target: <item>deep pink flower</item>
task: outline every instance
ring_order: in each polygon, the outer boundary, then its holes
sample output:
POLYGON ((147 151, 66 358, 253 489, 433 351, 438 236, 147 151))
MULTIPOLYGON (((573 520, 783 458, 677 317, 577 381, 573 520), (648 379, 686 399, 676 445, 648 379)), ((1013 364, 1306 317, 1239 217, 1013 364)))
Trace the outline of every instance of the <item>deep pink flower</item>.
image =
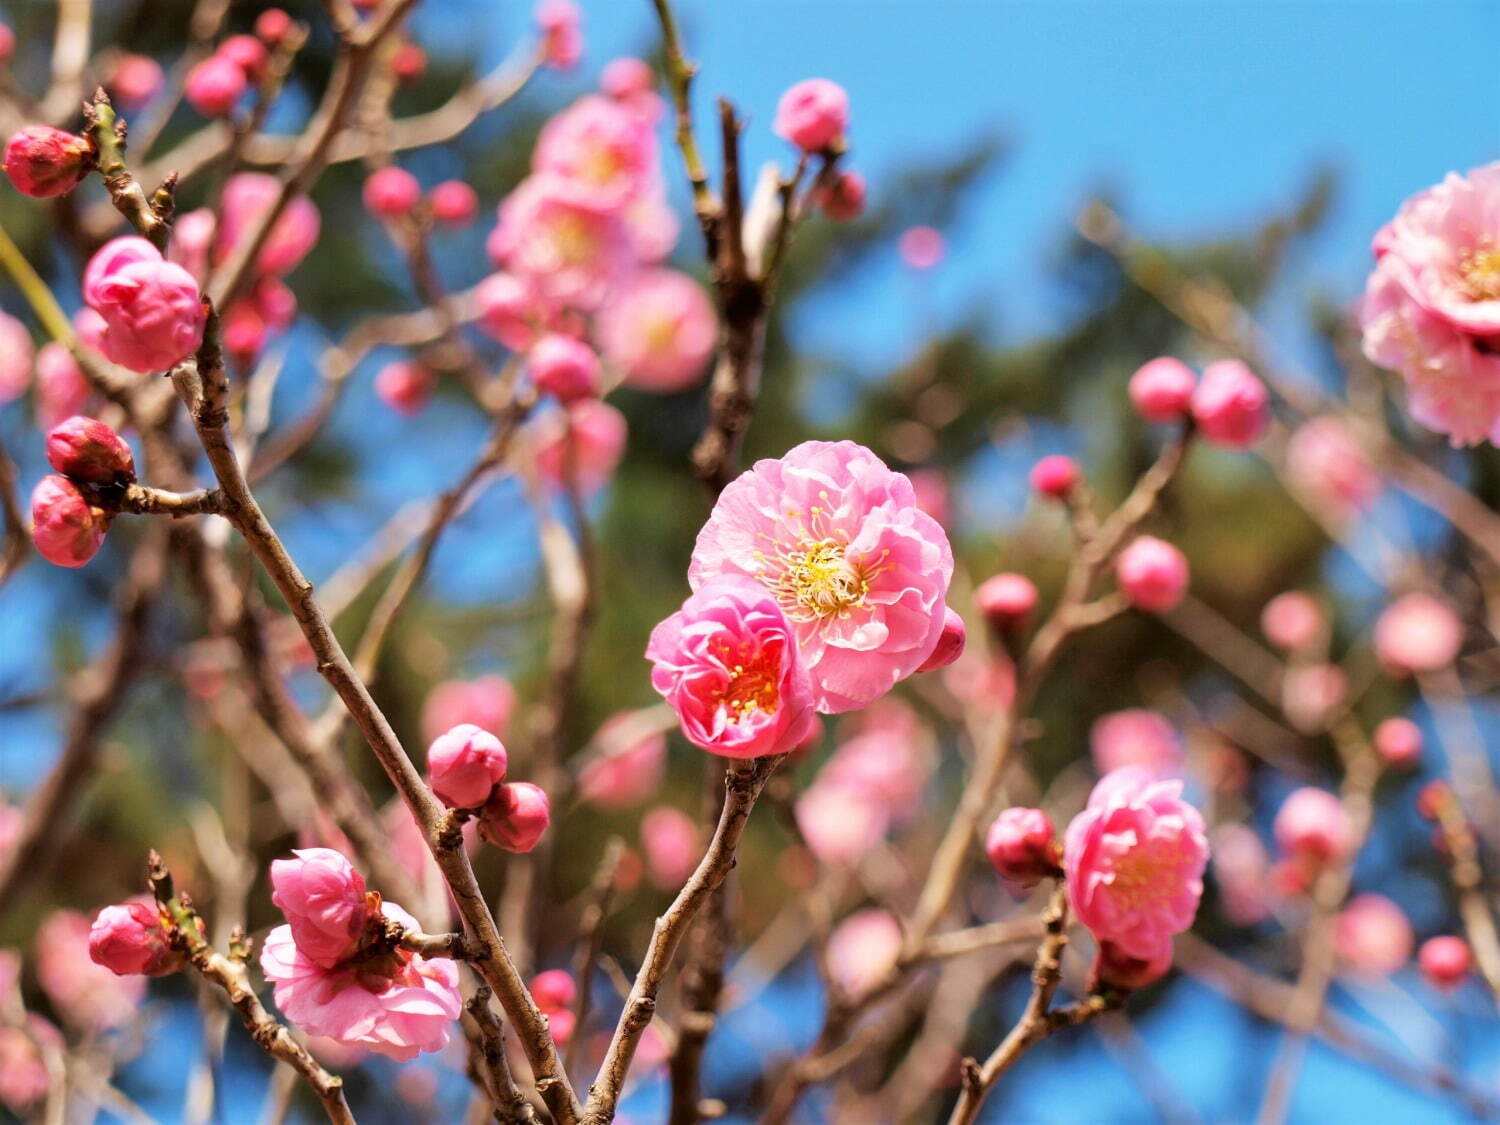
MULTIPOLYGON (((48 341, 37 351, 35 362, 36 383, 35 387, 37 423, 41 426, 49 428, 66 418, 85 409, 91 396, 91 387, 69 348, 59 341, 48 341)), ((75 319, 75 326, 84 319, 81 313, 97 319, 97 314, 85 307, 75 319)))
POLYGON ((614 407, 597 399, 576 400, 563 409, 546 415, 535 424, 533 431, 537 469, 544 480, 553 488, 563 488, 568 481, 582 494, 589 495, 601 489, 609 480, 623 455, 627 438, 625 417, 614 407))
POLYGON ((1292 792, 1282 804, 1274 820, 1273 831, 1277 845, 1287 856, 1317 864, 1347 857, 1354 847, 1353 829, 1344 806, 1335 795, 1319 788, 1305 787, 1292 792))
MULTIPOLYGON (((281 908, 288 921, 289 932, 304 957, 317 966, 332 967, 354 951, 371 913, 364 879, 343 855, 329 848, 294 849, 293 858, 273 860, 269 870, 273 889, 272 902, 281 908)), ((326 1034, 311 1029, 312 1034, 326 1034)))
POLYGON ((698 823, 681 810, 668 806, 659 806, 645 812, 640 825, 640 841, 650 879, 659 890, 676 891, 696 868, 702 848, 698 823))
POLYGON ((599 307, 633 265, 634 251, 629 231, 618 208, 601 206, 594 191, 556 174, 543 173, 527 177, 499 206, 499 221, 487 244, 493 261, 527 282, 546 298, 587 310, 599 307))
MULTIPOLYGON (((276 1005, 287 1018, 310 1036, 324 1036, 346 1045, 357 1046, 405 1062, 422 1053, 442 1050, 449 1042, 449 1027, 459 1016, 462 1006, 457 964, 446 958, 429 959, 398 951, 380 965, 351 964, 326 966, 313 961, 294 937, 290 926, 278 926, 265 939, 260 958, 263 973, 273 984, 276 1005)), ((383 902, 382 913, 414 930, 417 921, 395 904, 383 902)))
POLYGON ((659 789, 665 775, 667 747, 665 734, 655 725, 647 722, 646 713, 629 711, 615 714, 601 726, 591 741, 598 751, 583 763, 578 774, 578 792, 580 799, 599 808, 622 809, 639 804, 659 789))
POLYGON ((1107 940, 1101 941, 1090 974, 1089 989, 1109 988, 1130 991, 1141 989, 1165 976, 1170 970, 1173 953, 1172 941, 1168 939, 1160 943, 1155 953, 1149 957, 1133 956, 1116 944, 1107 940))
POLYGON ((1288 652, 1303 652, 1316 646, 1327 635, 1328 623, 1322 607, 1313 596, 1301 591, 1289 591, 1278 595, 1266 604, 1262 611, 1260 621, 1262 632, 1271 643, 1288 652))
POLYGON ((441 182, 431 189, 428 201, 434 220, 451 227, 462 227, 471 224, 478 215, 479 202, 476 190, 465 181, 454 179, 441 182))
POLYGON ((918 507, 910 481, 859 444, 848 442, 804 442, 779 459, 761 460, 725 488, 697 539, 688 578, 695 590, 728 575, 753 578, 770 590, 792 624, 812 682, 815 705, 823 713, 845 712, 868 704, 918 668, 931 654, 942 634, 953 559, 946 534, 939 524, 918 507))
POLYGON ((253 26, 254 33, 269 46, 278 46, 293 24, 291 16, 281 8, 268 8, 257 16, 253 26))
POLYGON ((967 631, 963 618, 950 606, 945 608, 944 625, 937 644, 924 662, 916 668, 918 672, 926 672, 938 670, 950 666, 960 658, 965 650, 967 631))
POLYGON ((146 978, 139 976, 118 976, 110 969, 93 961, 89 952, 91 924, 87 916, 72 910, 53 911, 36 931, 34 967, 38 981, 57 1014, 76 1027, 92 1031, 102 1031, 123 1026, 135 1018, 146 991, 146 978))
POLYGON ((1035 585, 1023 575, 1012 573, 1000 573, 986 579, 975 591, 976 604, 988 622, 997 629, 1013 630, 1023 626, 1035 610, 1039 596, 1035 585))
POLYGON ((815 191, 814 200, 827 218, 838 222, 847 222, 858 218, 865 211, 868 189, 864 176, 857 171, 845 170, 839 172, 830 184, 815 191))
POLYGON ((181 265, 201 283, 206 280, 212 253, 217 221, 212 211, 207 208, 199 208, 189 212, 177 215, 172 228, 172 235, 167 254, 169 260, 181 265))
POLYGON ((1303 495, 1327 508, 1336 518, 1344 518, 1369 509, 1383 490, 1380 475, 1350 426, 1338 417, 1327 415, 1315 418, 1298 427, 1289 438, 1286 449, 1286 470, 1289 483, 1303 495))
POLYGON ((525 370, 539 391, 550 394, 563 403, 598 396, 604 374, 598 356, 589 345, 572 336, 560 333, 551 333, 538 340, 527 355, 525 370))
POLYGON ((525 351, 556 318, 555 310, 532 285, 511 274, 501 272, 489 276, 477 285, 474 294, 479 326, 487 333, 515 352, 525 351))
POLYGON ((60 475, 48 475, 38 482, 31 495, 31 512, 33 527, 33 541, 39 554, 53 564, 69 568, 81 567, 91 560, 103 544, 110 520, 108 514, 93 505, 74 482, 60 475))
POLYGON ((375 217, 388 220, 398 219, 410 214, 423 195, 420 183, 412 173, 396 165, 389 165, 378 169, 368 176, 363 186, 362 199, 365 209, 375 217))
POLYGON ((33 358, 33 343, 30 333, 23 323, 10 315, 0 312, 0 405, 13 401, 23 394, 31 382, 33 358))
POLYGON ((574 0, 540 0, 535 9, 535 18, 543 36, 542 55, 545 64, 560 70, 567 70, 577 65, 583 54, 580 10, 574 0))
POLYGON ((1026 885, 1035 884, 1058 868, 1060 850, 1052 823, 1044 811, 1034 808, 1012 807, 1002 811, 988 829, 985 840, 985 851, 992 865, 1002 877, 1026 885))
POLYGON ((517 704, 517 693, 504 675, 492 674, 468 681, 458 680, 444 681, 433 688, 425 701, 421 718, 421 727, 424 739, 431 743, 447 730, 466 723, 504 736, 517 704))
POLYGON ((184 962, 184 955, 171 947, 163 927, 160 910, 154 901, 143 897, 105 907, 99 912, 91 926, 89 938, 89 955, 94 962, 121 976, 136 975, 161 976, 178 970, 184 962))
POLYGON ((774 132, 806 152, 816 152, 827 148, 842 137, 849 124, 849 105, 847 93, 837 84, 825 79, 813 78, 796 83, 782 95, 773 124, 774 132))
POLYGON ((827 962, 835 982, 847 998, 857 999, 876 985, 895 967, 902 943, 902 932, 897 919, 888 911, 872 907, 854 912, 841 921, 830 936, 827 948, 827 962))
POLYGON ((1464 637, 1463 626, 1456 614, 1446 605, 1430 595, 1418 592, 1404 595, 1386 607, 1376 622, 1373 634, 1374 647, 1382 664, 1394 674, 1432 672, 1452 664, 1462 649, 1464 637))
MULTIPOLYGON (((259 223, 278 197, 281 189, 278 178, 267 173, 243 172, 231 176, 226 182, 223 195, 216 253, 220 261, 227 259, 259 223)), ((298 195, 282 210, 261 247, 256 264, 260 272, 283 277, 294 269, 317 242, 320 231, 320 214, 315 204, 304 195, 298 195)))
POLYGON ((39 124, 24 127, 11 137, 6 147, 4 162, 5 171, 18 191, 33 198, 50 198, 65 194, 78 184, 94 166, 95 155, 92 143, 85 137, 48 126, 39 124))
POLYGON ((654 134, 647 122, 622 105, 603 96, 589 94, 551 118, 541 131, 533 155, 533 172, 561 176, 585 191, 595 207, 616 210, 653 187, 657 174, 657 148, 654 134))
POLYGON ((416 415, 425 407, 436 387, 436 376, 421 363, 410 360, 397 360, 383 366, 377 373, 374 380, 375 393, 383 402, 401 415, 409 417, 416 415))
POLYGON ((550 824, 550 801, 544 790, 534 784, 525 782, 508 782, 499 786, 481 812, 478 832, 482 838, 508 851, 523 853, 533 850, 550 824))
POLYGON ((940 264, 946 251, 946 243, 941 233, 931 226, 915 226, 904 231, 899 238, 898 247, 901 258, 909 268, 920 271, 930 270, 940 264))
POLYGON ((1418 964, 1424 978, 1435 987, 1444 991, 1452 990, 1462 983, 1471 970, 1473 959, 1469 946, 1462 938, 1450 935, 1441 935, 1429 939, 1422 944, 1418 953, 1418 964))
POLYGON ((1029 475, 1029 482, 1032 489, 1043 496, 1059 500, 1065 499, 1082 479, 1081 469, 1075 460, 1065 455, 1056 454, 1043 457, 1034 464, 1029 475))
POLYGON ((99 348, 108 359, 137 372, 166 371, 193 352, 201 341, 206 315, 196 280, 183 267, 168 261, 144 238, 129 236, 114 239, 101 248, 90 261, 84 275, 83 294, 85 302, 102 316, 106 326, 99 340, 99 348))
POLYGON ((391 57, 391 71, 400 84, 409 85, 418 81, 426 74, 427 64, 427 57, 425 52, 417 43, 407 40, 399 43, 391 57))
POLYGON ((1410 767, 1420 758, 1423 746, 1423 738, 1420 727, 1413 721, 1404 717, 1393 717, 1382 721, 1373 732, 1372 741, 1375 748, 1388 765, 1400 767, 1410 767))
POLYGON ((1163 423, 1178 421, 1185 416, 1190 406, 1197 380, 1191 368, 1177 358, 1164 356, 1148 361, 1133 374, 1128 384, 1128 393, 1132 404, 1139 415, 1148 422, 1163 423))
POLYGON ((162 68, 154 59, 140 54, 126 53, 117 58, 106 84, 115 103, 127 111, 133 111, 140 108, 153 99, 161 89, 164 78, 162 68))
POLYGON ((196 112, 206 117, 220 117, 229 114, 249 87, 249 82, 242 67, 233 60, 216 54, 194 65, 187 75, 184 90, 184 97, 196 112))
POLYGON ((1178 734, 1169 720, 1158 712, 1145 709, 1127 709, 1102 715, 1092 725, 1089 736, 1090 748, 1097 770, 1103 775, 1128 766, 1136 767, 1158 776, 1174 773, 1182 767, 1182 749, 1178 734))
POLYGON ((552 969, 538 974, 531 982, 530 989, 534 1001, 540 1009, 549 1013, 571 1009, 576 1001, 577 993, 577 986, 571 974, 562 969, 552 969))
POLYGON ((1153 612, 1165 612, 1175 607, 1185 595, 1189 582, 1189 568, 1186 558, 1178 548, 1158 538, 1143 535, 1136 538, 1122 551, 1116 562, 1116 578, 1120 589, 1134 607, 1153 612))
POLYGON ((1181 799, 1181 780, 1155 780, 1144 771, 1128 767, 1108 774, 1094 789, 1087 806, 1069 825, 1065 835, 1064 861, 1069 901, 1076 917, 1100 940, 1113 942, 1128 957, 1149 961, 1159 959, 1173 936, 1191 926, 1201 898, 1209 849, 1201 814, 1181 799))
POLYGON ((1399 906, 1385 896, 1374 893, 1364 893, 1353 897, 1335 919, 1334 946, 1336 955, 1356 972, 1381 977, 1389 976, 1404 966, 1411 956, 1415 940, 1410 923, 1399 906))
POLYGON ((472 724, 461 724, 440 735, 429 747, 427 760, 431 789, 444 803, 453 808, 477 808, 487 801, 495 787, 504 781, 508 765, 508 756, 504 746, 496 736, 472 724))
POLYGON ((812 716, 812 692, 793 630, 772 593, 756 582, 731 577, 698 587, 679 610, 654 628, 645 655, 653 663, 652 685, 676 709, 684 735, 697 746, 727 757, 746 758, 786 752, 805 738, 812 716))
POLYGON ((60 423, 47 434, 46 455, 53 468, 66 476, 99 484, 134 480, 135 472, 131 450, 119 434, 103 422, 82 416, 73 416, 60 423))
POLYGON ((597 324, 598 339, 605 358, 623 373, 625 384, 641 390, 671 394, 697 385, 718 339, 718 319, 713 305, 701 286, 691 278, 675 270, 659 269, 638 272, 599 313, 597 324))
POLYGON ((1210 442, 1238 449, 1248 448, 1264 434, 1270 422, 1269 396, 1265 386, 1243 362, 1236 360, 1222 360, 1208 365, 1192 395, 1191 406, 1193 417, 1201 434, 1210 442))

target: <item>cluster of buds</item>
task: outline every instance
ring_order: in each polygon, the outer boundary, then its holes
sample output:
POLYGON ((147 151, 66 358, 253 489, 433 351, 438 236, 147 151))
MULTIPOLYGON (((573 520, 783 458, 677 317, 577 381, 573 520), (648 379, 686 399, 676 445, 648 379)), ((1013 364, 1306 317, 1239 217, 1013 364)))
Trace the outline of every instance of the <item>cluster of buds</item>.
POLYGON ((507 782, 508 754, 498 737, 472 724, 460 724, 438 737, 428 749, 429 783, 435 795, 451 808, 478 813, 480 837, 507 850, 522 853, 533 850, 550 823, 550 801, 542 788, 528 782, 507 782))
POLYGON ((57 472, 43 478, 32 491, 31 504, 34 542, 39 554, 56 565, 72 568, 83 566, 100 550, 123 488, 135 481, 133 456, 128 445, 111 427, 95 419, 76 416, 65 419, 47 435, 47 458, 57 472))

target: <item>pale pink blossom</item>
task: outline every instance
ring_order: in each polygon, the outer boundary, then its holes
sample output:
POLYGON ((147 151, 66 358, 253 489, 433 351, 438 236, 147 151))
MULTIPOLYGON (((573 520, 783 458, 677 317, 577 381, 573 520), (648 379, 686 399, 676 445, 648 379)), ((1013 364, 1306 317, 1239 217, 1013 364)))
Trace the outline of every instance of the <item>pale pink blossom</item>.
MULTIPOLYGON (((226 260, 259 224, 280 194, 280 183, 276 177, 266 173, 242 172, 231 176, 226 182, 223 194, 216 252, 219 261, 226 260)), ((260 272, 283 277, 295 268, 317 242, 321 225, 319 209, 307 196, 297 194, 275 220, 257 256, 256 265, 260 272)))
POLYGON ((422 191, 419 181, 412 173, 395 165, 389 165, 378 169, 368 176, 362 188, 362 199, 365 209, 372 215, 380 219, 393 220, 407 216, 421 199, 422 191))
POLYGON ((1223 916, 1233 924, 1243 926, 1254 925, 1264 919, 1269 912, 1267 893, 1270 861, 1265 848, 1256 832, 1247 825, 1236 822, 1228 822, 1217 827, 1212 834, 1212 868, 1219 894, 1219 899, 1223 916))
POLYGON ((23 323, 10 315, 0 312, 0 404, 12 402, 24 394, 31 381, 33 358, 33 342, 29 331, 23 323))
POLYGON ((133 456, 128 444, 109 426, 95 419, 81 416, 72 416, 51 429, 46 437, 46 454, 49 464, 60 473, 71 478, 102 484, 135 480, 133 456))
POLYGON ((627 711, 616 714, 602 724, 592 740, 598 752, 583 763, 578 775, 579 798, 599 808, 622 809, 638 805, 658 790, 665 776, 667 746, 665 734, 656 728, 643 726, 643 713, 627 711))
MULTIPOLYGON (((291 926, 278 926, 265 938, 260 957, 261 970, 273 984, 276 1005, 287 1018, 310 1036, 324 1036, 346 1045, 357 1046, 402 1061, 445 1048, 449 1040, 449 1030, 462 1008, 457 965, 447 958, 428 959, 398 949, 378 961, 323 966, 310 959, 293 937, 291 926)), ((416 930, 416 920, 395 904, 382 903, 383 915, 416 930)))
POLYGON ((533 430, 536 466, 541 477, 553 488, 561 489, 570 484, 581 494, 589 495, 601 489, 611 478, 624 452, 627 438, 627 426, 624 416, 614 407, 597 399, 582 399, 569 404, 564 409, 547 414, 536 423, 533 430))
POLYGON ((675 891, 683 884, 695 868, 702 851, 700 831, 697 822, 681 810, 668 806, 659 806, 646 811, 640 826, 640 841, 649 877, 654 885, 663 891, 675 891))
POLYGON ((1328 621, 1321 605, 1312 595, 1301 591, 1288 591, 1274 597, 1263 608, 1260 620, 1261 630, 1272 644, 1289 653, 1307 652, 1327 638, 1328 621))
POLYGON ((600 89, 605 95, 621 104, 648 124, 655 125, 661 118, 665 109, 663 100, 656 90, 656 76, 650 65, 640 58, 624 57, 610 61, 603 69, 600 78, 600 89))
POLYGON ((444 803, 453 808, 478 808, 488 800, 494 788, 505 780, 508 764, 506 748, 495 735, 472 724, 460 724, 439 736, 429 747, 427 760, 431 789, 444 803))
POLYGON ((1042 809, 1013 807, 1003 810, 986 831, 985 852, 991 864, 1002 877, 1026 886, 1033 885, 1059 868, 1060 849, 1051 820, 1042 809))
POLYGON ((587 95, 551 118, 540 132, 533 155, 533 172, 560 176, 585 191, 594 206, 615 211, 653 187, 657 176, 657 147, 654 133, 646 121, 622 105, 603 96, 587 95))
POLYGON ((636 264, 643 267, 657 265, 668 258, 677 244, 682 226, 659 185, 629 202, 620 213, 636 264))
POLYGON ((1393 717, 1382 721, 1375 729, 1372 736, 1372 744, 1387 764, 1399 767, 1408 767, 1415 764, 1420 758, 1423 746, 1423 737, 1420 727, 1410 719, 1403 717, 1393 717))
POLYGON ((1082 473, 1077 461, 1065 455, 1055 454, 1043 457, 1034 464, 1029 473, 1029 484, 1035 492, 1053 499, 1064 500, 1082 480, 1082 473))
POLYGON ((43 477, 34 488, 31 497, 32 537, 38 554, 55 565, 77 569, 90 561, 102 546, 110 523, 110 516, 92 503, 74 482, 65 477, 53 474, 43 477))
POLYGON ((891 826, 891 814, 887 806, 875 799, 870 793, 830 781, 820 779, 798 796, 793 810, 799 830, 809 849, 822 863, 839 866, 853 866, 871 852, 885 837, 891 826))
POLYGON ((550 333, 537 340, 527 355, 525 371, 539 391, 550 394, 560 402, 566 403, 598 395, 603 379, 602 367, 598 356, 590 346, 575 337, 560 333, 550 333))
POLYGON ((1364 893, 1353 897, 1335 919, 1333 943, 1336 955, 1352 970, 1367 975, 1384 977, 1395 973, 1410 959, 1415 941, 1411 925, 1401 908, 1388 898, 1377 893, 1364 893))
POLYGON ((854 912, 842 920, 830 935, 827 948, 827 963, 835 984, 849 999, 857 999, 875 987, 896 965, 902 942, 902 932, 897 919, 888 911, 872 907, 854 912))
POLYGON ((1348 689, 1347 675, 1336 664, 1316 663, 1288 669, 1282 682, 1282 706, 1294 728, 1305 733, 1314 733, 1323 729, 1334 712, 1346 698, 1348 689))
POLYGON ((161 89, 164 78, 161 66, 152 58, 140 54, 124 53, 116 60, 106 84, 115 103, 128 112, 139 109, 154 98, 161 89))
POLYGON ((1159 959, 1173 936, 1191 926, 1201 898, 1209 849, 1201 814, 1181 799, 1181 780, 1155 780, 1144 771, 1128 767, 1106 775, 1094 789, 1086 807, 1066 829, 1064 853, 1068 898, 1075 915, 1099 940, 1112 942, 1125 955, 1147 961, 1159 959))
POLYGON ((22 128, 10 138, 5 150, 4 170, 17 190, 32 198, 51 198, 68 193, 91 171, 96 159, 92 143, 85 137, 46 125, 34 124, 22 128))
POLYGON ((1238 360, 1221 360, 1208 365, 1204 370, 1191 398, 1192 415, 1200 433, 1210 442, 1236 449, 1248 448, 1264 434, 1270 422, 1269 395, 1264 385, 1244 363, 1238 360))
POLYGON ((617 208, 601 206, 594 191, 556 174, 542 173, 527 177, 499 206, 499 221, 486 244, 492 260, 528 283, 549 299, 587 310, 601 306, 633 264, 634 252, 630 233, 617 208))
POLYGON ((170 945, 159 908, 154 900, 142 896, 120 904, 108 906, 99 911, 91 926, 89 938, 89 954, 93 962, 121 976, 135 975, 158 976, 177 971, 184 962, 184 955, 170 945))
POLYGON ((1171 774, 1180 770, 1182 762, 1182 747, 1177 731, 1169 720, 1158 712, 1146 709, 1127 709, 1101 715, 1092 725, 1089 736, 1090 749, 1097 770, 1103 775, 1128 766, 1140 768, 1156 776, 1171 774))
POLYGON ((479 326, 487 333, 513 351, 521 352, 531 347, 541 333, 556 320, 556 310, 532 285, 511 274, 500 272, 487 277, 475 289, 475 299, 479 326))
POLYGON ((20 1118, 26 1119, 26 1111, 40 1103, 53 1085, 45 1059, 38 1045, 43 1043, 60 1054, 66 1049, 63 1037, 54 1025, 39 1016, 27 1012, 24 1027, 8 1026, 0 1027, 0 1102, 20 1118))
POLYGON ((1121 552, 1115 566, 1117 582, 1121 591, 1134 607, 1153 612, 1164 612, 1175 608, 1185 595, 1189 582, 1189 568, 1186 558, 1177 547, 1158 538, 1143 535, 1136 538, 1121 552))
POLYGON ((1305 860, 1314 865, 1347 857, 1354 848, 1354 830, 1344 806, 1333 793, 1314 787, 1305 787, 1296 790, 1285 799, 1275 817, 1273 832, 1278 847, 1289 857, 1305 860))
POLYGON ((1394 674, 1434 672, 1453 663, 1463 646, 1464 634, 1462 623, 1449 607, 1431 595, 1418 592, 1404 595, 1387 606, 1375 623, 1373 635, 1375 651, 1382 664, 1394 674))
POLYGON ((436 377, 432 371, 419 362, 411 360, 397 360, 384 365, 376 374, 374 381, 374 390, 380 400, 401 415, 409 417, 416 415, 426 406, 436 387, 436 377))
POLYGON ((109 360, 138 372, 166 371, 193 352, 201 341, 206 314, 196 280, 182 266, 166 261, 150 242, 134 235, 113 239, 93 255, 83 277, 83 300, 103 318, 106 326, 99 339, 99 348, 109 360))
POLYGON ((633 277, 600 312, 597 323, 598 341, 606 359, 623 373, 625 383, 638 389, 660 393, 679 392, 698 384, 718 339, 718 319, 713 305, 701 286, 687 275, 671 269, 644 270, 633 277))
POLYGON ((550 801, 545 791, 535 784, 524 782, 508 782, 499 786, 481 812, 479 831, 480 837, 510 852, 527 853, 534 849, 550 824, 550 801))
POLYGON ((916 668, 918 672, 926 672, 938 670, 950 666, 961 657, 966 647, 967 629, 963 618, 949 605, 945 610, 944 625, 937 644, 924 662, 916 668))
MULTIPOLYGON (((917 812, 933 768, 935 745, 932 734, 917 718, 909 706, 896 699, 884 699, 859 714, 859 722, 851 736, 844 738, 818 775, 818 783, 832 784, 860 794, 889 811, 895 819, 906 819, 917 812)), ((849 730, 848 720, 840 730, 849 730)))
POLYGON ((232 60, 216 54, 200 61, 190 69, 185 79, 184 98, 200 115, 207 117, 220 117, 229 114, 249 87, 249 82, 242 67, 232 60))
POLYGON ((1025 625, 1038 605, 1039 594, 1033 582, 1023 575, 1009 572, 994 575, 982 582, 975 592, 975 601, 981 613, 993 627, 1003 630, 1015 630, 1025 625))
POLYGON ((804 442, 779 459, 761 460, 725 488, 697 539, 688 575, 695 590, 724 576, 741 575, 755 579, 771 591, 792 624, 812 681, 816 709, 829 714, 864 707, 918 668, 934 650, 944 628, 946 596, 954 561, 944 529, 917 506, 910 481, 856 442, 804 442))
POLYGON ((941 233, 931 226, 915 226, 904 231, 898 239, 898 247, 901 258, 909 268, 920 271, 931 270, 941 263, 946 251, 946 243, 941 233))
POLYGON ((85 915, 73 910, 58 910, 49 915, 36 931, 34 967, 38 981, 57 1014, 70 1024, 85 1030, 100 1031, 121 1027, 136 1017, 146 991, 146 978, 139 976, 118 976, 110 969, 92 961, 89 950, 91 923, 85 915))
POLYGON ((1431 985, 1443 991, 1454 990, 1468 976, 1473 964, 1473 957, 1469 945, 1462 938, 1450 935, 1440 935, 1424 941, 1418 952, 1418 964, 1423 976, 1431 985))
POLYGON ((1289 438, 1286 449, 1286 470, 1289 484, 1303 495, 1327 508, 1337 517, 1344 518, 1369 509, 1383 490, 1380 475, 1350 426, 1340 418, 1329 415, 1315 418, 1298 427, 1289 438))
POLYGON ((217 221, 212 211, 207 208, 199 208, 176 217, 168 250, 168 259, 182 266, 201 283, 206 280, 214 243, 217 221))
POLYGON ((273 889, 272 900, 287 918, 289 930, 303 956, 315 965, 332 968, 355 951, 372 913, 363 878, 343 854, 328 848, 294 849, 293 858, 273 860, 269 869, 273 889))
POLYGON ((843 137, 849 122, 849 105, 847 93, 837 84, 825 79, 813 78, 796 83, 785 92, 779 102, 773 125, 774 132, 806 152, 815 152, 828 148, 843 137))
POLYGON ((492 674, 469 680, 451 680, 440 683, 429 692, 422 710, 421 726, 424 738, 429 744, 446 731, 462 724, 470 724, 503 736, 515 711, 518 700, 515 689, 504 675, 492 674))
POLYGON ((814 713, 812 690, 793 629, 772 593, 756 582, 731 576, 698 586, 677 611, 654 628, 645 655, 652 663, 652 685, 676 710, 684 735, 697 746, 726 757, 747 758, 787 752, 805 738, 814 713))
MULTIPOLYGON (((58 341, 48 341, 36 353, 35 366, 36 384, 35 389, 37 421, 43 428, 49 428, 66 418, 84 410, 90 398, 92 389, 77 361, 66 345, 58 341)), ((89 319, 98 317, 92 310, 85 308, 79 312, 89 314, 89 319)), ((86 319, 81 315, 75 318, 75 324, 86 319)))
POLYGON ((535 9, 535 18, 542 35, 542 58, 547 65, 560 70, 569 70, 578 64, 583 52, 580 9, 572 0, 540 0, 535 9))
POLYGON ((1140 416, 1148 422, 1165 423, 1177 421, 1185 417, 1189 409, 1198 379, 1191 368, 1177 358, 1163 356, 1149 361, 1137 370, 1129 381, 1128 392, 1132 405, 1140 416))

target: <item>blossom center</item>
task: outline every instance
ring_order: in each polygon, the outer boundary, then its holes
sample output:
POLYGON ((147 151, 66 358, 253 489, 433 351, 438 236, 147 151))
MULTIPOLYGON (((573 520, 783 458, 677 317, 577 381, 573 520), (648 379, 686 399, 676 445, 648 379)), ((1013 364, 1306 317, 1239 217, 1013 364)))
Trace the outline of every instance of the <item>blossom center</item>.
POLYGON ((831 539, 803 544, 800 551, 791 553, 776 588, 780 600, 797 621, 819 620, 844 613, 863 604, 869 586, 865 575, 845 557, 845 546, 831 539))
POLYGON ((580 215, 564 215, 555 220, 553 231, 555 244, 563 261, 568 264, 586 264, 596 255, 598 247, 589 223, 580 215))
POLYGON ((716 653, 728 674, 728 680, 719 693, 718 704, 730 713, 730 721, 737 723, 756 712, 774 713, 779 706, 778 663, 775 654, 763 650, 753 654, 737 653, 724 646, 716 653))
POLYGON ((1465 292, 1475 300, 1500 300, 1500 248, 1484 245, 1465 257, 1460 266, 1465 292))

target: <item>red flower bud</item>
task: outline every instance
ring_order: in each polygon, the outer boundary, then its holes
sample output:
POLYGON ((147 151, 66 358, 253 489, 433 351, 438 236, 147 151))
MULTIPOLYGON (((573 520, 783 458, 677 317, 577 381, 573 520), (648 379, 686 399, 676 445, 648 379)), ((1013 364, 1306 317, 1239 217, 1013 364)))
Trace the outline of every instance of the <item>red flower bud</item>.
POLYGON ((8 143, 5 156, 5 171, 18 191, 34 198, 49 198, 65 194, 78 184, 94 166, 96 155, 92 144, 87 138, 45 125, 30 125, 17 132, 8 143))
POLYGON ((84 566, 98 551, 108 529, 109 515, 92 505, 75 483, 63 476, 49 475, 41 480, 32 493, 33 539, 39 554, 56 565, 72 568, 84 566))
POLYGON ((47 460, 63 476, 98 484, 134 481, 135 472, 131 450, 124 440, 111 427, 95 419, 75 415, 66 419, 49 432, 46 443, 47 460))

